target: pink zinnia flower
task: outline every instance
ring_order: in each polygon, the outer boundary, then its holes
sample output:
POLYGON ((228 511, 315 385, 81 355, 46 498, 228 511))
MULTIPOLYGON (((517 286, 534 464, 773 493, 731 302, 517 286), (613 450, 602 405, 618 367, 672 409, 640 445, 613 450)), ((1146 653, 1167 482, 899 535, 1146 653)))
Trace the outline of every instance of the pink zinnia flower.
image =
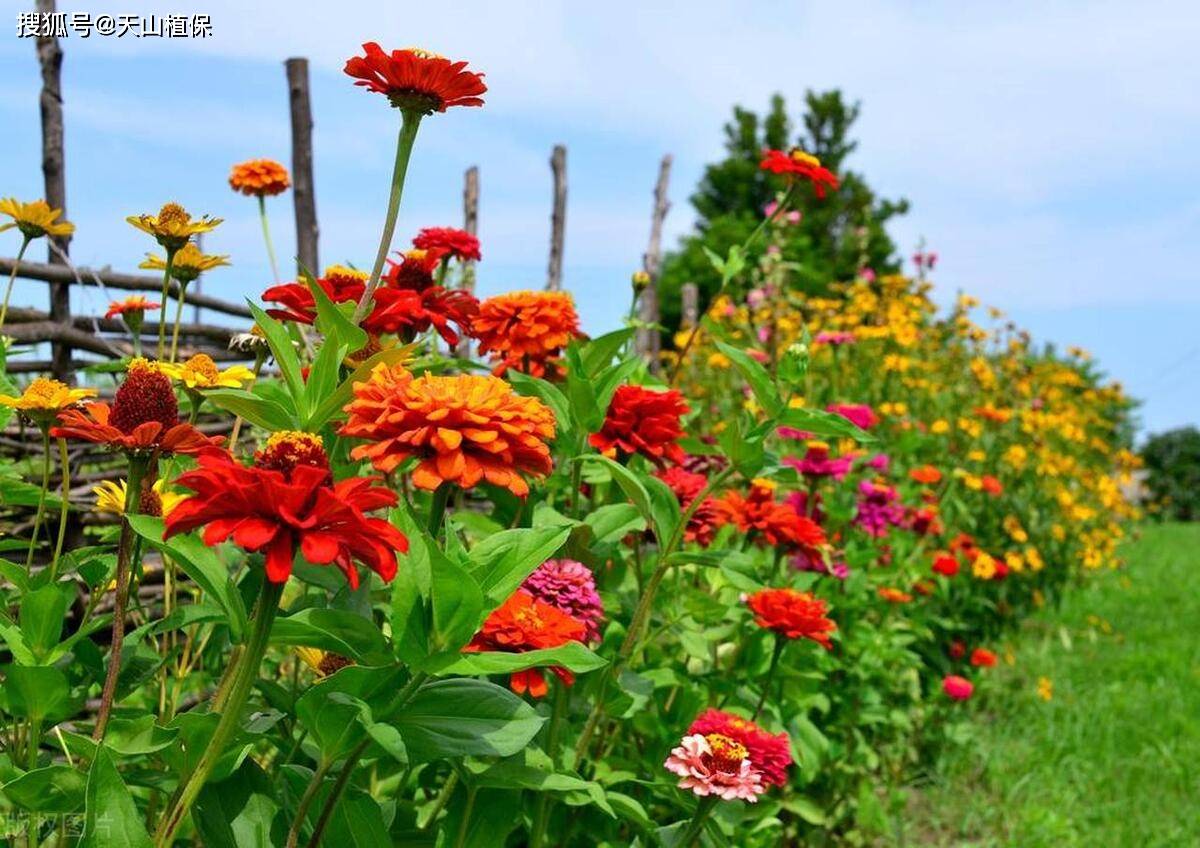
POLYGON ((893 487, 878 483, 864 480, 859 485, 860 496, 857 507, 854 523, 870 535, 878 538, 886 535, 890 527, 901 525, 905 517, 904 507, 900 504, 897 490, 893 487))
POLYGON ((973 692, 974 685, 968 680, 958 675, 947 675, 943 681, 943 690, 947 696, 956 701, 964 701, 970 698, 973 692))
POLYGON ((538 599, 573 617, 586 626, 586 639, 591 642, 600 638, 600 623, 603 619, 603 604, 597 592, 593 573, 585 564, 569 559, 552 559, 546 561, 527 577, 521 587, 538 599))
POLYGON ((849 344, 853 344, 857 341, 854 333, 845 331, 821 331, 814 338, 814 343, 838 346, 849 344))
POLYGON ((746 747, 727 737, 715 733, 707 736, 699 734, 686 735, 664 763, 664 767, 681 778, 677 785, 682 789, 689 789, 699 797, 716 796, 726 800, 742 799, 754 804, 765 789, 761 773, 752 767, 746 747))
POLYGON ((790 457, 784 460, 784 464, 795 468, 801 473, 809 477, 831 477, 835 480, 840 481, 845 478, 853 463, 853 456, 831 457, 829 451, 829 446, 822 442, 811 442, 803 458, 790 457))
POLYGON ((864 465, 882 474, 887 474, 890 467, 890 457, 886 454, 880 453, 869 459, 864 465))
POLYGON ((831 404, 826 407, 826 411, 842 416, 860 428, 866 430, 878 423, 878 419, 870 406, 863 404, 831 404))
POLYGON ((688 733, 709 736, 716 734, 729 739, 745 747, 752 768, 761 773, 764 783, 781 786, 787 784, 787 771, 793 761, 789 739, 786 733, 773 734, 765 730, 753 721, 718 709, 710 708, 699 715, 688 729, 688 733))

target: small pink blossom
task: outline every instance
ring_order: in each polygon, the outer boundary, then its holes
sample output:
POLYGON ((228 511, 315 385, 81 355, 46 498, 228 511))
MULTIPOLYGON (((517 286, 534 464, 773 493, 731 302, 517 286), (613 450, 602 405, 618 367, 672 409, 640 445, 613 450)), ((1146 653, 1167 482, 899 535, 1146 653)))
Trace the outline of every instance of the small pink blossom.
POLYGON ((753 803, 757 803, 757 797, 765 791, 761 773, 752 767, 744 747, 728 738, 717 734, 709 735, 693 734, 684 737, 665 762, 664 767, 681 778, 677 784, 680 789, 689 789, 699 797, 716 796, 725 800, 741 799, 753 803), (714 752, 714 743, 718 749, 714 752))
POLYGON ((821 331, 814 338, 814 344, 824 344, 834 346, 839 346, 849 344, 853 344, 857 341, 854 333, 845 331, 821 331))
POLYGON ((831 477, 835 480, 840 481, 845 478, 853 463, 854 456, 831 457, 828 445, 821 443, 810 443, 804 457, 800 458, 790 457, 784 460, 784 464, 795 468, 801 473, 809 477, 831 477))
POLYGON ((876 272, 871 268, 867 267, 860 270, 859 276, 864 282, 871 283, 876 279, 876 272))
POLYGON ((878 419, 870 405, 860 404, 831 404, 826 407, 826 411, 842 416, 860 428, 866 430, 878 423, 878 419))

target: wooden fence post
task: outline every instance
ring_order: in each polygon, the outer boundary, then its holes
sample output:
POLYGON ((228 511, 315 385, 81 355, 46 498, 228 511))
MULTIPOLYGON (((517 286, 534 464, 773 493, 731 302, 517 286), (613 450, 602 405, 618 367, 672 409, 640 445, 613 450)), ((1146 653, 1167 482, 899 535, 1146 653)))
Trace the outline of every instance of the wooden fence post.
POLYGON ((562 145, 555 145, 550 161, 554 185, 551 240, 546 289, 550 291, 559 291, 562 286, 562 272, 565 230, 565 223, 567 192, 566 169, 566 148, 562 145))
POLYGON ((699 320, 699 293, 698 286, 694 283, 689 282, 682 285, 681 290, 681 329, 689 329, 696 326, 699 320))
POLYGON ((292 144, 292 174, 296 232, 296 254, 298 263, 317 277, 321 272, 318 263, 318 231, 313 173, 312 115, 309 88, 308 63, 306 58, 288 58, 285 63, 289 92, 292 144))
MULTIPOLYGON (((478 166, 471 166, 464 174, 463 205, 463 229, 472 235, 477 235, 478 227, 478 211, 480 184, 478 166)), ((463 265, 462 288, 467 291, 473 293, 475 288, 475 263, 467 260, 463 265)), ((469 358, 471 343, 469 338, 464 335, 459 341, 455 354, 461 358, 469 358)))
POLYGON ((639 305, 639 319, 644 326, 637 330, 636 350, 650 363, 651 370, 657 370, 661 341, 660 331, 657 326, 660 320, 660 310, 658 285, 661 266, 661 243, 664 221, 670 207, 668 192, 672 156, 668 154, 662 158, 653 196, 652 219, 648 246, 643 258, 643 269, 649 277, 649 283, 642 293, 639 305))
MULTIPOLYGON (((63 115, 61 84, 61 68, 63 56, 57 37, 50 35, 38 35, 36 43, 37 54, 41 70, 42 84, 40 95, 40 107, 42 138, 42 165, 46 201, 53 208, 62 209, 63 219, 67 219, 63 115)), ((56 282, 49 285, 49 320, 65 325, 70 324, 70 282, 56 282)), ((56 379, 71 384, 75 383, 71 361, 71 344, 64 340, 55 340, 51 346, 51 372, 56 379)), ((48 263, 56 265, 66 265, 63 255, 69 250, 70 236, 54 237, 53 242, 57 249, 48 246, 48 263)), ((43 18, 55 12, 56 0, 37 0, 36 9, 43 18)))

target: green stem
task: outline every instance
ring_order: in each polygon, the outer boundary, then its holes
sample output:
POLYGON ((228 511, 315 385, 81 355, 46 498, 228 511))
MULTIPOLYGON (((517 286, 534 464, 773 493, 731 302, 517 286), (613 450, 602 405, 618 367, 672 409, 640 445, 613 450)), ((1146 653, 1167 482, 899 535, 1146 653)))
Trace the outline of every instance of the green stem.
POLYGON ((690 848, 695 845, 701 835, 705 821, 710 813, 715 807, 718 800, 717 796, 708 796, 701 799, 693 816, 677 845, 681 848, 690 848))
POLYGON ((462 814, 457 836, 455 843, 455 848, 461 848, 465 845, 469 831, 470 820, 472 815, 476 797, 477 789, 474 787, 468 787, 466 804, 462 814))
POLYGON ((453 484, 443 481, 433 493, 428 521, 428 529, 430 536, 436 539, 441 530, 451 489, 453 484))
POLYGON ((389 200, 384 226, 377 254, 370 278, 352 317, 355 324, 359 323, 369 312, 375 291, 379 284, 385 260, 391 245, 402 196, 406 172, 422 115, 416 111, 406 109, 401 112, 402 120, 399 132, 389 200))
POLYGON ((331 764, 322 758, 322 761, 314 772, 309 784, 300 800, 295 817, 287 836, 286 843, 286 848, 296 848, 301 830, 311 804, 322 784, 331 764))
POLYGON ((172 333, 172 338, 170 350, 169 361, 174 363, 177 355, 179 333, 181 321, 185 300, 185 295, 186 285, 181 281, 177 281, 179 288, 172 333))
MULTIPOLYGON (((551 721, 547 732, 546 749, 552 763, 557 767, 558 757, 559 739, 569 700, 568 688, 560 682, 556 685, 551 721)), ((542 848, 549 819, 549 794, 544 792, 539 795, 528 848, 542 848)))
POLYGON ((149 463, 146 458, 130 456, 129 469, 123 519, 118 547, 116 570, 116 591, 109 662, 92 739, 98 742, 103 740, 114 697, 120 669, 121 653, 125 627, 125 614, 128 602, 130 584, 131 560, 134 534, 127 518, 139 513, 142 483, 149 463))
POLYGON ((264 579, 256 616, 218 724, 208 745, 194 769, 181 786, 160 823, 155 838, 156 848, 166 848, 173 843, 174 836, 228 744, 241 725, 242 713, 258 675, 260 665, 268 644, 271 629, 285 584, 264 579))
POLYGON ((762 691, 751 720, 757 720, 765 704, 780 658, 783 649, 786 644, 786 640, 776 633, 770 665, 762 684, 762 691))
POLYGON ((43 471, 41 487, 25 565, 27 574, 31 571, 34 554, 37 544, 37 539, 44 514, 45 502, 47 497, 49 485, 51 462, 51 455, 49 431, 47 425, 42 425, 43 445, 43 471))
MULTIPOLYGON (((270 233, 268 223, 268 219, 265 204, 265 197, 259 194, 258 199, 259 211, 265 245, 275 283, 278 285, 280 281, 276 258, 270 233)), ((315 276, 319 269, 310 269, 315 276)))
POLYGON ((57 575, 57 568, 61 555, 64 543, 69 507, 70 482, 68 450, 66 440, 60 437, 58 441, 60 461, 60 469, 62 477, 62 502, 60 510, 58 533, 50 568, 50 582, 54 582, 57 575))
POLYGON ((167 247, 166 252, 166 257, 160 305, 159 336, 157 350, 157 359, 162 361, 166 348, 166 323, 164 319, 166 306, 169 301, 169 290, 175 255, 178 249, 167 247))
POLYGON ((22 244, 18 252, 7 286, 2 306, 0 306, 0 328, 3 328, 6 318, 11 295, 14 285, 20 263, 28 246, 32 240, 30 236, 24 235, 22 244))

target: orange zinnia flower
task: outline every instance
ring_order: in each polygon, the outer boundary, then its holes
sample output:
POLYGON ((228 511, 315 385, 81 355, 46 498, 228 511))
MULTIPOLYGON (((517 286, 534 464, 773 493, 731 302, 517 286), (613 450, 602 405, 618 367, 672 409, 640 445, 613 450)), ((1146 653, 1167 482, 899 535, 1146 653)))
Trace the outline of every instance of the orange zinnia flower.
POLYGON ((989 475, 983 475, 981 479, 981 484, 982 490, 991 495, 996 496, 1000 495, 1003 491, 1003 486, 1000 480, 993 476, 989 475))
POLYGON ((545 476, 553 469, 548 442, 555 436, 555 414, 538 399, 516 395, 509 384, 496 377, 471 375, 415 377, 402 366, 379 364, 367 380, 354 384, 354 400, 346 407, 349 417, 340 433, 370 441, 353 449, 352 458, 370 460, 377 469, 389 473, 410 456, 421 460, 411 475, 415 487, 432 490, 447 481, 468 490, 483 480, 523 497, 530 489, 522 474, 545 476))
MULTIPOLYGON (((559 647, 573 641, 582 642, 587 634, 585 624, 549 604, 537 599, 525 589, 518 589, 506 602, 490 614, 480 630, 463 650, 467 652, 496 651, 515 653, 559 647)), ((520 695, 528 691, 532 697, 543 697, 549 689, 540 668, 514 672, 510 678, 510 687, 520 695)), ((561 667, 550 667, 551 671, 568 686, 574 682, 573 672, 561 667)))
POLYGON ((672 390, 660 392, 633 385, 621 385, 615 392, 609 406, 601 431, 588 437, 590 444, 611 458, 639 453, 661 466, 666 459, 679 464, 684 458, 684 452, 676 441, 684 435, 679 418, 690 410, 679 391, 672 390))
POLYGON ((518 291, 489 298, 483 301, 472 323, 473 334, 480 340, 479 353, 489 353, 498 364, 494 372, 499 375, 509 368, 542 377, 549 365, 552 370, 556 360, 570 340, 579 335, 579 321, 570 295, 564 292, 544 292, 518 291))
POLYGON ((882 587, 878 589, 878 593, 881 598, 891 604, 902 604, 911 602, 914 599, 912 595, 901 590, 891 587, 882 587))
POLYGON ((811 519, 798 513, 792 506, 775 500, 773 486, 765 481, 756 480, 751 483, 750 492, 745 497, 736 491, 729 491, 715 502, 728 521, 734 523, 742 533, 756 533, 756 542, 776 547, 797 548, 816 558, 820 558, 827 541, 823 528, 811 519))
POLYGON ((121 300, 111 302, 104 317, 110 319, 118 315, 134 312, 140 313, 160 308, 160 303, 149 300, 141 295, 132 295, 121 300))
POLYGON ((452 62, 444 57, 416 48, 396 50, 387 55, 376 42, 363 43, 364 55, 349 59, 344 68, 345 73, 357 79, 355 84, 387 96, 394 107, 430 114, 435 111, 444 112, 449 106, 483 106, 481 95, 487 91, 482 74, 466 70, 467 61, 452 62))
POLYGON ((941 472, 935 467, 931 465, 926 465, 912 469, 909 473, 910 478, 917 483, 932 485, 937 483, 941 480, 942 476, 941 472))
POLYGON ((281 163, 268 159, 254 159, 234 165, 229 177, 229 183, 231 188, 248 196, 264 197, 277 195, 285 191, 291 185, 287 169, 281 163))
POLYGON ((977 667, 994 667, 997 662, 997 655, 991 650, 980 647, 973 650, 970 656, 970 665, 977 667))
POLYGON ((787 588, 761 590, 746 597, 746 603, 754 614, 758 625, 791 639, 808 639, 818 643, 827 649, 831 649, 830 634, 836 632, 838 625, 827 617, 828 607, 825 601, 809 593, 787 588))
POLYGON ((169 378, 156 366, 144 359, 135 359, 131 363, 125 380, 116 393, 111 407, 105 403, 87 403, 82 409, 66 409, 58 415, 59 425, 49 431, 54 438, 76 438, 135 453, 169 453, 196 454, 208 448, 220 446, 220 437, 207 437, 190 424, 180 421, 177 401, 169 378))

